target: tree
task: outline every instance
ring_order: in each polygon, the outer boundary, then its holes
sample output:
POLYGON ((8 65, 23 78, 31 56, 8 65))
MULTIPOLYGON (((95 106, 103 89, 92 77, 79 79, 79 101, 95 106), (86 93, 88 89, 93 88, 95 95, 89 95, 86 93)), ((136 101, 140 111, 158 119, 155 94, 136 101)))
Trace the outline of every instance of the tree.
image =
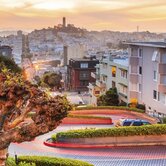
POLYGON ((0 64, 5 66, 13 72, 16 73, 21 73, 22 70, 21 69, 14 61, 14 60, 7 57, 3 56, 0 55, 0 64))
POLYGON ((46 133, 56 128, 60 123, 63 118, 67 116, 67 111, 71 109, 71 106, 65 97, 57 96, 53 98, 49 96, 44 92, 39 89, 38 87, 23 79, 21 75, 19 74, 9 72, 9 70, 1 67, 0 70, 0 165, 5 165, 5 158, 9 144, 13 142, 20 142, 29 141, 33 140, 36 136, 46 133), (27 118, 30 111, 32 111, 35 113, 34 116, 27 118))
POLYGON ((105 94, 100 96, 97 101, 97 105, 100 106, 118 106, 119 102, 117 91, 117 89, 115 88, 110 88, 105 94))
POLYGON ((47 86, 51 88, 54 88, 59 89, 61 86, 61 79, 62 79, 61 75, 53 72, 48 72, 44 74, 41 79, 41 85, 43 85, 47 86))

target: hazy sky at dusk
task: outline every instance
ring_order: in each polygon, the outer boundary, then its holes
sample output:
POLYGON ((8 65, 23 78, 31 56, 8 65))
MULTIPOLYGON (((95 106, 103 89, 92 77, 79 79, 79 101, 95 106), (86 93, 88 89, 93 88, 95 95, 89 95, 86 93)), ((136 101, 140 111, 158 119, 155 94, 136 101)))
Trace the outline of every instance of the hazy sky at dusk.
POLYGON ((147 30, 151 31, 160 32, 166 32, 166 0, 0 0, 0 29, 16 29, 29 30, 38 29, 50 26, 52 27, 62 22, 61 20, 64 15, 67 19, 67 23, 75 24, 75 26, 86 28, 89 30, 110 30, 131 31, 135 31, 138 24, 141 31, 147 30))

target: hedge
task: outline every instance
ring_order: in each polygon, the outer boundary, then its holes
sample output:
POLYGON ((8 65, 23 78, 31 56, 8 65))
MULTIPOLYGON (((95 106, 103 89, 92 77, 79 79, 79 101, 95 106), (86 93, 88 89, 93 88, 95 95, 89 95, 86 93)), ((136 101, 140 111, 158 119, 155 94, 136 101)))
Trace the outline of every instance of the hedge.
POLYGON ((36 164, 36 166, 55 166, 53 165, 58 166, 93 166, 93 165, 86 162, 72 159, 66 159, 53 157, 41 156, 19 156, 18 159, 19 162, 24 162, 31 163, 31 162, 36 164))
POLYGON ((71 130, 64 132, 60 132, 56 134, 56 140, 60 142, 62 137, 64 139, 71 138, 87 138, 102 137, 106 137, 129 136, 133 136, 138 135, 136 136, 143 135, 159 135, 166 134, 166 125, 162 124, 157 124, 153 125, 135 126, 120 127, 116 128, 117 127, 112 128, 98 129, 85 129, 71 130))
POLYGON ((7 166, 36 166, 36 164, 35 163, 31 163, 21 162, 18 164, 16 164, 14 159, 10 157, 7 159, 7 164, 6 162, 7 166))
POLYGON ((95 107, 91 106, 86 106, 88 107, 76 107, 75 110, 86 110, 101 109, 107 109, 118 110, 116 109, 121 110, 125 110, 137 112, 141 113, 145 113, 145 110, 143 110, 136 108, 129 107, 123 106, 99 106, 95 107))
POLYGON ((66 117, 75 118, 79 118, 92 119, 110 119, 111 117, 97 116, 83 115, 76 115, 70 114, 66 117))

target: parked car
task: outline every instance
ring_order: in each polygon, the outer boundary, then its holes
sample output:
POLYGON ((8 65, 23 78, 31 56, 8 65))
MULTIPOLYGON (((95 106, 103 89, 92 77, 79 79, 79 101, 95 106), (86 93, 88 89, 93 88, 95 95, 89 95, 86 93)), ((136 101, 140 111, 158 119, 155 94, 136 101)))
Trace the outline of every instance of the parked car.
POLYGON ((139 126, 146 125, 150 125, 151 123, 145 120, 137 119, 121 119, 116 123, 116 127, 123 126, 139 126))

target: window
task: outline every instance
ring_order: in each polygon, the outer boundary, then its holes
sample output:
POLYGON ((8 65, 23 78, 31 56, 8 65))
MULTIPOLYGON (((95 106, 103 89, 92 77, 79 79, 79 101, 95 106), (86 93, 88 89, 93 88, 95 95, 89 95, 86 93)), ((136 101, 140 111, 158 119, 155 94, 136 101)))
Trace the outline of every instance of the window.
POLYGON ((132 122, 130 121, 128 122, 124 122, 123 126, 130 126, 132 122))
POLYGON ((89 72, 87 71, 80 71, 80 80, 89 80, 89 72))
POLYGON ((153 99, 157 100, 157 91, 155 90, 153 90, 153 99))
POLYGON ((88 63, 81 63, 80 66, 80 68, 88 68, 88 63))
POLYGON ((128 79, 127 78, 127 71, 125 70, 120 70, 121 72, 121 77, 128 79))
POLYGON ((158 61, 158 51, 154 51, 152 57, 152 61, 158 61))
POLYGON ((107 76, 103 76, 103 81, 106 82, 107 80, 107 76))
POLYGON ((142 58, 143 52, 143 51, 140 47, 138 50, 138 57, 142 58))
POLYGON ((116 86, 116 84, 113 80, 112 82, 112 88, 115 88, 116 86))
POLYGON ((116 67, 112 67, 112 77, 116 77, 116 67))
POLYGON ((161 102, 161 103, 166 104, 166 94, 162 93, 158 94, 161 96, 159 97, 161 102))
POLYGON ((89 82, 87 81, 80 81, 80 86, 88 86, 89 82))
POLYGON ((139 92, 143 91, 142 90, 142 86, 143 85, 139 84, 139 92))
POLYGON ((139 122, 134 121, 136 122, 133 122, 132 126, 141 126, 142 124, 143 123, 138 121, 139 122))
POLYGON ((128 90, 127 86, 121 85, 120 84, 119 91, 119 92, 125 95, 127 95, 128 91, 128 90))
POLYGON ((143 67, 139 66, 139 74, 142 75, 142 68, 143 67))
POLYGON ((154 70, 153 73, 153 78, 156 82, 157 80, 157 71, 154 70))

